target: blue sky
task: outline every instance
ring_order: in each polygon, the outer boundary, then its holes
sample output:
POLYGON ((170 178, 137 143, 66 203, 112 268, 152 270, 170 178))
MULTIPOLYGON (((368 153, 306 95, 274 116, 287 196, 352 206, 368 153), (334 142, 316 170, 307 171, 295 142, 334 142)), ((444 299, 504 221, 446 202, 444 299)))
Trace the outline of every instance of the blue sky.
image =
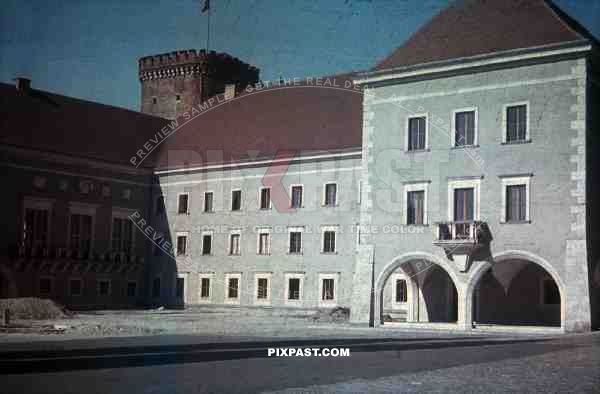
MULTIPOLYGON (((137 58, 179 49, 203 48, 206 43, 206 16, 200 14, 200 0, 3 0, 0 10, 0 81, 9 82, 17 75, 30 76, 34 87, 90 100, 137 110, 139 106, 139 83, 137 77, 137 58)), ((212 0, 211 49, 228 52, 260 68, 262 79, 327 75, 370 67, 398 46, 413 32, 447 4, 447 0, 216 0, 212 0)), ((595 34, 600 37, 600 0, 556 0, 557 4, 595 34)))

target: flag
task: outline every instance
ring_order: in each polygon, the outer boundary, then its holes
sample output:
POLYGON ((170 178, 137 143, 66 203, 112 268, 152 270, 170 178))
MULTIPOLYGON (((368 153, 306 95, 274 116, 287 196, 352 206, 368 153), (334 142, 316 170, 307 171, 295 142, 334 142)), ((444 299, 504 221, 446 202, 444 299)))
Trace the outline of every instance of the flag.
POLYGON ((204 4, 202 8, 201 12, 204 13, 210 10, 210 0, 204 0, 204 4))

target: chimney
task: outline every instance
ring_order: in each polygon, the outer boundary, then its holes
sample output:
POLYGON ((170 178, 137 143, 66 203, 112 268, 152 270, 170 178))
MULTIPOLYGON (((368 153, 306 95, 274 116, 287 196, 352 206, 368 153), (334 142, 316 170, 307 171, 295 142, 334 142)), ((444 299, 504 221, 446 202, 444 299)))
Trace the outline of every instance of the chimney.
POLYGON ((225 100, 229 100, 235 97, 236 95, 236 84, 232 83, 228 84, 226 84, 225 87, 224 96, 225 100))
POLYGON ((22 77, 18 77, 15 79, 16 83, 16 90, 19 91, 27 91, 30 89, 31 81, 30 79, 22 77))

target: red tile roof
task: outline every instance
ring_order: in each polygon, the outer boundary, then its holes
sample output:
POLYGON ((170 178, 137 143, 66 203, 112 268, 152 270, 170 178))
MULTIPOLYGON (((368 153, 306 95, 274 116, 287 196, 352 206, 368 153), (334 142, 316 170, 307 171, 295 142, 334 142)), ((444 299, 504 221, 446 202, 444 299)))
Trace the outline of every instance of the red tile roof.
MULTIPOLYGON (((186 161, 190 166, 222 161, 226 163, 246 160, 253 155, 271 157, 281 150, 300 151, 337 151, 351 149, 360 149, 362 142, 362 92, 344 88, 350 83, 350 74, 322 78, 322 86, 304 83, 300 86, 274 87, 257 92, 246 93, 200 114, 167 138, 162 144, 159 152, 155 151, 158 168, 171 168, 184 166, 186 161), (209 156, 208 151, 218 151, 224 153, 221 160, 218 156, 209 156), (194 153, 179 153, 169 158, 169 151, 193 151, 194 153), (339 87, 324 86, 327 79, 339 87)), ((182 124, 186 121, 181 117, 178 124, 182 124)))
POLYGON ((143 144, 168 123, 165 119, 154 117, 137 112, 33 89, 18 91, 14 85, 0 83, 0 143, 13 146, 72 155, 121 164, 127 164, 136 151, 142 148, 143 144))
POLYGON ((376 66, 373 70, 382 70, 409 66, 426 63, 468 57, 496 52, 570 42, 585 39, 589 34, 574 21, 552 4, 543 0, 461 0, 444 9, 416 32, 400 47, 376 66))

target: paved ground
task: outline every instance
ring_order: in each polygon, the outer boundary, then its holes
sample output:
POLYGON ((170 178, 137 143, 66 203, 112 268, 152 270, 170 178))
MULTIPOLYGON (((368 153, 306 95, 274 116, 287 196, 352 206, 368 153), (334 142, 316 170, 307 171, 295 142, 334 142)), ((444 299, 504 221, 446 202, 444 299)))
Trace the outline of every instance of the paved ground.
POLYGON ((353 339, 345 335, 336 339, 315 328, 315 338, 264 340, 246 338, 194 336, 156 336, 16 344, 3 344, 0 348, 0 393, 138 393, 260 392, 271 391, 298 392, 588 392, 600 392, 600 333, 553 338, 459 335, 379 329, 367 334, 356 331, 353 339), (350 347, 350 357, 267 357, 267 347, 350 347))

